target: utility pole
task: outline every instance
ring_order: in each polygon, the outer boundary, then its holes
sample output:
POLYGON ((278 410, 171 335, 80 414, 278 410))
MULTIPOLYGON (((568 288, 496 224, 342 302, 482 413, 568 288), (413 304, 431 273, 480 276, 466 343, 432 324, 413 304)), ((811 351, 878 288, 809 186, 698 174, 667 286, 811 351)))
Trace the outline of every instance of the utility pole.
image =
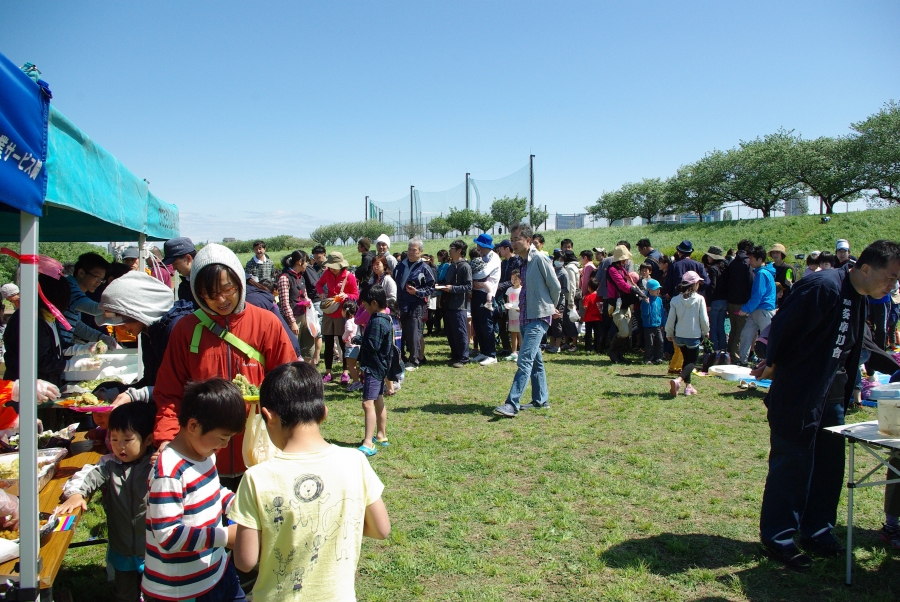
POLYGON ((533 162, 535 155, 531 153, 530 158, 530 192, 529 215, 529 222, 533 227, 534 190, 534 179, 533 162))
POLYGON ((469 210, 469 181, 470 173, 466 173, 466 180, 465 201, 465 208, 469 210))
POLYGON ((369 196, 365 196, 365 204, 364 221, 368 221, 369 217, 369 196))
POLYGON ((412 184, 410 187, 410 210, 411 214, 410 219, 410 233, 409 237, 411 238, 414 231, 414 210, 413 193, 414 187, 412 184))

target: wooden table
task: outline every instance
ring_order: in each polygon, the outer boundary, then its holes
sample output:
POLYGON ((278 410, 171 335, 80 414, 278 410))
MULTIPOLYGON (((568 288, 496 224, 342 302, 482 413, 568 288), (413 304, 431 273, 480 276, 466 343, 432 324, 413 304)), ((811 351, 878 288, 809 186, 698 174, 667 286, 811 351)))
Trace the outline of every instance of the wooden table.
MULTIPOLYGON (((73 440, 68 456, 62 460, 54 477, 39 494, 39 511, 50 513, 59 505, 63 487, 70 477, 87 464, 97 464, 104 450, 103 446, 95 447, 93 441, 85 439, 83 432, 78 432, 73 440)), ((51 588, 73 537, 82 511, 78 509, 75 513, 77 524, 67 531, 51 533, 47 542, 40 550, 41 566, 39 581, 39 588, 43 590, 51 588)), ((14 568, 20 559, 14 559, 0 565, 0 580, 18 581, 18 572, 14 568)), ((18 493, 14 488, 9 493, 18 493)))

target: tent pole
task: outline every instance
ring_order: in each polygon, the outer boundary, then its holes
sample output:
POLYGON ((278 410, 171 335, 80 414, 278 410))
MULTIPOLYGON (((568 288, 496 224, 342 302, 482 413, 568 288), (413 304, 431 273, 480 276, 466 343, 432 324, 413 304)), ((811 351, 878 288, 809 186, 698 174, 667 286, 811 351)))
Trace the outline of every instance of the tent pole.
MULTIPOLYGON (((37 288, 38 265, 23 262, 21 266, 20 337, 20 429, 20 479, 19 483, 20 519, 20 588, 27 595, 19 599, 34 600, 36 592, 39 571, 37 463, 37 406, 36 402, 37 356, 37 321, 33 316, 39 316, 37 288)), ((21 255, 38 255, 38 240, 39 222, 37 217, 22 210, 20 218, 21 255)))
MULTIPOLYGON (((146 243, 146 234, 142 233, 139 233, 138 240, 139 255, 138 264, 138 270, 141 272, 145 272, 146 262, 144 255, 144 247, 146 243)), ((137 355, 138 359, 138 377, 139 379, 143 378, 143 373, 144 367, 142 359, 143 355, 142 344, 142 337, 138 336, 137 339, 138 347, 138 351, 137 355)))

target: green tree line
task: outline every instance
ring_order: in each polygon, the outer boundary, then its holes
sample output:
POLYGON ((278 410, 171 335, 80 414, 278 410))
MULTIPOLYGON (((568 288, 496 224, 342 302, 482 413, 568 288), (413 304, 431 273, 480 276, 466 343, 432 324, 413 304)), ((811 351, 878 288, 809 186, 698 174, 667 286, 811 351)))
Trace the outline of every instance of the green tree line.
POLYGON ((900 204, 900 103, 890 101, 877 113, 863 121, 851 124, 851 133, 845 136, 806 139, 790 130, 781 129, 773 134, 747 141, 727 151, 713 150, 695 163, 682 166, 668 179, 650 178, 624 184, 620 189, 602 193, 595 203, 585 209, 596 218, 605 218, 611 222, 625 218, 642 217, 650 223, 660 215, 679 213, 695 213, 701 218, 727 204, 738 203, 760 211, 765 218, 783 208, 785 200, 799 195, 818 197, 826 213, 832 213, 837 203, 866 199, 871 207, 900 204))

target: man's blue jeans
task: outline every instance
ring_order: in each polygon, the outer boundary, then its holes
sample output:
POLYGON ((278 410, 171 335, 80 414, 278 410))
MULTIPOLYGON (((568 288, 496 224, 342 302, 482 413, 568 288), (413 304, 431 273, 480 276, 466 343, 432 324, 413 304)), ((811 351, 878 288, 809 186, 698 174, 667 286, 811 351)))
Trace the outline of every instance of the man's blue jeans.
POLYGON ((837 509, 844 482, 845 445, 843 437, 821 429, 844 424, 844 404, 827 402, 824 407, 819 429, 812 443, 808 445, 788 440, 770 433, 771 450, 768 463, 769 468, 764 491, 760 519, 760 533, 763 543, 773 547, 791 547, 793 535, 799 530, 803 538, 811 539, 829 534, 836 522, 837 509))
POLYGON ((549 401, 545 370, 540 347, 541 340, 550 327, 543 319, 527 324, 521 328, 521 346, 518 352, 517 369, 507 401, 519 409, 521 399, 530 378, 532 386, 532 401, 537 404, 546 405, 549 401))
POLYGON ((710 330, 709 337, 713 345, 714 351, 727 350, 727 340, 725 330, 725 321, 727 314, 727 300, 717 300, 711 302, 709 311, 710 325, 710 330))

